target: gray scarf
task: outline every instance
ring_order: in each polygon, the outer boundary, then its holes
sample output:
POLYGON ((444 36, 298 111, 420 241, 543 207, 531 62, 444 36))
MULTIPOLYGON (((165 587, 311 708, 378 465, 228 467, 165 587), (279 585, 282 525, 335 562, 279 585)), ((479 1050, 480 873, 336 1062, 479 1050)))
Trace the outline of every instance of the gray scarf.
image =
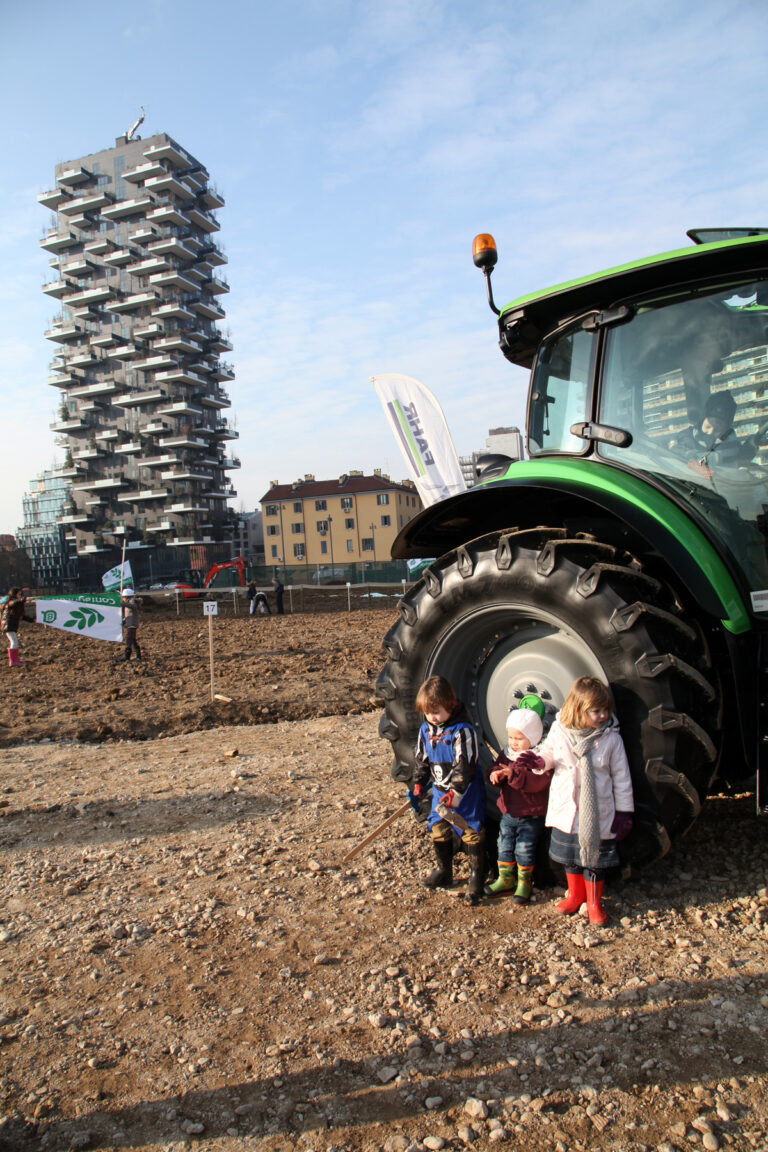
POLYGON ((578 836, 580 851, 580 858, 582 867, 593 870, 598 866, 600 847, 600 818, 593 760, 594 745, 598 737, 615 724, 613 718, 597 729, 580 729, 568 728, 564 729, 578 761, 581 774, 581 781, 578 808, 578 836))

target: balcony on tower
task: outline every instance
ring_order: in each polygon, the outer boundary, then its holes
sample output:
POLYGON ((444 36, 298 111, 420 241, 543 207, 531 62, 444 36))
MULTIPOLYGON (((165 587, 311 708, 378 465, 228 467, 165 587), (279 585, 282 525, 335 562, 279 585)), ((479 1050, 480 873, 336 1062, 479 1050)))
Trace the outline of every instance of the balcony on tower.
POLYGON ((40 247, 52 252, 58 252, 63 251, 80 243, 80 239, 68 231, 59 231, 57 227, 48 231, 40 241, 40 247))
POLYGON ((213 276, 204 283, 204 289, 211 294, 224 294, 229 292, 230 288, 227 281, 220 277, 213 276))
POLYGON ((59 279, 43 284, 42 291, 51 297, 59 299, 71 291, 73 286, 66 281, 59 279))
MULTIPOLYGON (((119 407, 128 408, 139 407, 145 404, 153 404, 158 401, 166 399, 166 393, 161 389, 156 387, 140 391, 136 391, 125 393, 115 397, 112 402, 114 406, 119 407)), ((145 430, 149 431, 149 425, 145 430)))
POLYGON ((213 298, 201 295, 198 299, 194 299, 190 300, 190 306, 200 315, 204 316, 209 319, 223 319, 226 315, 224 311, 213 298))
POLYGON ((163 176, 166 172, 165 166, 157 160, 149 160, 135 168, 123 171, 123 179, 132 183, 139 183, 157 177, 163 176))
POLYGON ((216 209, 221 208, 225 205, 225 201, 224 197, 212 188, 209 187, 204 189, 201 194, 201 198, 207 209, 216 209))
POLYGON ((169 435, 160 437, 158 443, 161 448, 178 448, 183 447, 207 449, 208 443, 205 438, 188 433, 177 435, 169 435))
POLYGON ((166 288, 174 288, 184 293, 191 293, 199 291, 199 285, 189 278, 179 270, 173 269, 169 271, 160 272, 150 276, 150 283, 153 287, 166 288))
POLYGON ((57 178, 58 183, 68 186, 75 186, 87 182, 91 177, 91 172, 87 169, 80 165, 74 165, 60 172, 57 178))
POLYGON ((146 306, 157 302, 158 298, 156 293, 148 291, 140 291, 140 292, 125 296, 110 305, 109 310, 114 313, 121 313, 126 312, 146 306))
POLYGON ((218 231, 220 227, 219 223, 211 213, 204 209, 194 206, 187 210, 189 220, 196 226, 208 233, 218 231))
POLYGON ((111 395, 119 390, 123 385, 111 379, 83 385, 70 389, 69 396, 72 398, 96 398, 111 395))
POLYGON ((186 302, 180 300, 176 300, 161 304, 152 311, 152 315, 160 319, 166 319, 173 318, 188 321, 193 321, 196 315, 186 306, 186 302))
POLYGON ((190 222, 188 216, 175 205, 162 205, 152 209, 147 214, 147 219, 157 225, 165 225, 172 224, 178 226, 188 226, 190 222))
POLYGON ((158 273, 167 270, 169 266, 167 259, 160 255, 152 255, 131 264, 127 264, 124 269, 129 275, 134 276, 146 275, 152 273, 158 273))
POLYGON ((43 207, 48 208, 54 211, 64 202, 70 198, 70 193, 64 189, 57 187, 56 188, 37 195, 37 200, 43 207))
POLYGON ((135 259, 135 255, 132 249, 128 247, 122 247, 104 256, 104 263, 112 267, 117 267, 128 264, 133 259, 135 259))
POLYGON ((144 155, 146 159, 154 161, 161 160, 166 161, 175 167, 189 167, 193 162, 193 157, 183 149, 174 143, 169 141, 167 144, 155 145, 145 150, 144 155))
POLYGON ((70 216, 78 216, 92 211, 103 210, 101 215, 106 215, 106 206, 112 204, 113 198, 111 194, 99 191, 90 193, 75 197, 60 205, 58 209, 59 214, 70 216))
POLYGON ((45 338, 58 342, 64 343, 72 339, 76 339, 85 334, 85 330, 82 326, 71 321, 67 322, 61 321, 54 322, 51 329, 47 330, 44 334, 45 338))
POLYGON ((147 244, 147 250, 153 254, 164 255, 172 255, 183 260, 190 260, 195 259, 195 252, 190 248, 186 246, 185 242, 174 236, 159 239, 147 244))
POLYGON ((67 297, 66 302, 67 306, 74 307, 86 307, 90 308, 92 305, 102 303, 112 297, 116 291, 107 284, 103 284, 95 287, 77 291, 67 297))
POLYGON ((134 504, 147 501, 164 500, 169 494, 169 490, 165 487, 160 488, 151 488, 139 489, 122 493, 118 498, 118 503, 134 504))
POLYGON ((156 412, 160 416, 180 416, 185 415, 202 417, 204 409, 187 400, 179 400, 173 402, 167 406, 159 407, 156 412))
POLYGON ((201 385, 205 383, 204 378, 200 376, 190 369, 177 367, 166 371, 158 372, 155 377, 156 384, 165 382, 178 384, 201 385))
POLYGON ((145 183, 145 188, 150 191, 158 193, 163 192, 170 194, 184 200, 189 200, 191 194, 189 188, 185 185, 172 173, 165 172, 161 175, 155 176, 147 179, 145 183))
POLYGON ((195 342, 187 337, 183 332, 175 335, 164 338, 155 342, 153 347, 153 351, 175 350, 181 353, 196 355, 199 353, 199 345, 195 342))
POLYGON ((114 476, 116 477, 96 478, 80 482, 73 485, 73 491, 94 492, 98 493, 105 492, 116 492, 123 487, 125 481, 122 477, 114 476))
POLYGON ((96 262, 84 254, 79 254, 63 261, 59 261, 59 268, 60 274, 77 278, 83 275, 91 273, 96 267, 96 262))
POLYGON ((134 360, 133 367, 139 370, 145 371, 154 371, 171 368, 178 366, 178 362, 174 357, 161 353, 157 353, 154 348, 151 355, 143 359, 134 360))
POLYGON ((220 440, 235 439, 239 438, 239 434, 227 420, 218 420, 212 431, 214 437, 220 440))
POLYGON ((149 195, 138 193, 135 197, 119 201, 110 207, 103 210, 101 214, 104 219, 115 220, 145 212, 155 204, 153 198, 149 195))
POLYGON ((211 377, 217 381, 231 381, 235 379, 235 374, 232 366, 229 362, 220 361, 211 371, 211 377))

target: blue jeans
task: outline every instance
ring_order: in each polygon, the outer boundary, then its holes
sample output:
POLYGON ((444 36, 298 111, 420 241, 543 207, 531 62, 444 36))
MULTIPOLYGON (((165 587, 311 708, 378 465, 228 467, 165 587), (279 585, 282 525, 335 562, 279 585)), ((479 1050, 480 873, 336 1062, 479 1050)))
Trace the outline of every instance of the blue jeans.
POLYGON ((510 863, 514 862, 523 867, 531 867, 535 865, 536 847, 545 827, 545 817, 513 817, 507 814, 502 814, 497 844, 498 860, 510 863))

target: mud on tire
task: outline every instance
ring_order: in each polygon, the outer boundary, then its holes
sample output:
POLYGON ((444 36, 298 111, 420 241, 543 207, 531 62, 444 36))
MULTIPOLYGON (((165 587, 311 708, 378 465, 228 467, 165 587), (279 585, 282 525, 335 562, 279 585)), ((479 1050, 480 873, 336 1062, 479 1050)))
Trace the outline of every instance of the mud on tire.
POLYGON ((393 743, 395 779, 411 780, 413 752, 420 719, 412 706, 420 683, 432 673, 447 676, 477 724, 485 769, 505 740, 505 718, 518 697, 529 689, 547 697, 551 719, 577 676, 588 674, 605 679, 612 689, 632 772, 636 805, 635 828, 621 847, 625 861, 639 867, 664 854, 695 820, 716 768, 721 723, 719 694, 701 629, 686 621, 671 588, 646 573, 634 556, 584 534, 571 536, 562 528, 505 531, 473 541, 437 560, 399 603, 400 619, 383 640, 388 659, 378 678, 377 691, 386 706, 379 733, 393 743))

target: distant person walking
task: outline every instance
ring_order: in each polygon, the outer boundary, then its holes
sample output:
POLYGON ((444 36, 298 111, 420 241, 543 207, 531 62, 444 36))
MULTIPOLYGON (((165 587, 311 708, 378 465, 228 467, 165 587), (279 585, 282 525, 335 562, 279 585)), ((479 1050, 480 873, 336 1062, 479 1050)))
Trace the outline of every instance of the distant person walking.
POLYGON ((284 614, 283 597, 284 586, 277 575, 273 581, 273 588, 275 593, 276 605, 276 612, 281 615, 284 614))
POLYGON ((25 618, 25 609, 28 599, 22 595, 20 588, 14 587, 9 590, 8 596, 3 605, 0 615, 0 630, 6 634, 8 641, 8 661, 10 667, 16 667, 22 664, 19 647, 18 630, 21 620, 25 618))
POLYGON ((247 598, 249 602, 249 615, 254 616, 256 609, 256 580, 252 580, 248 583, 247 590, 247 598))
POLYGON ((125 650, 124 661, 130 661, 132 652, 135 651, 137 659, 141 659, 141 651, 137 639, 137 633, 139 625, 139 611, 133 588, 125 588, 121 594, 122 606, 122 619, 124 630, 124 636, 125 650))

